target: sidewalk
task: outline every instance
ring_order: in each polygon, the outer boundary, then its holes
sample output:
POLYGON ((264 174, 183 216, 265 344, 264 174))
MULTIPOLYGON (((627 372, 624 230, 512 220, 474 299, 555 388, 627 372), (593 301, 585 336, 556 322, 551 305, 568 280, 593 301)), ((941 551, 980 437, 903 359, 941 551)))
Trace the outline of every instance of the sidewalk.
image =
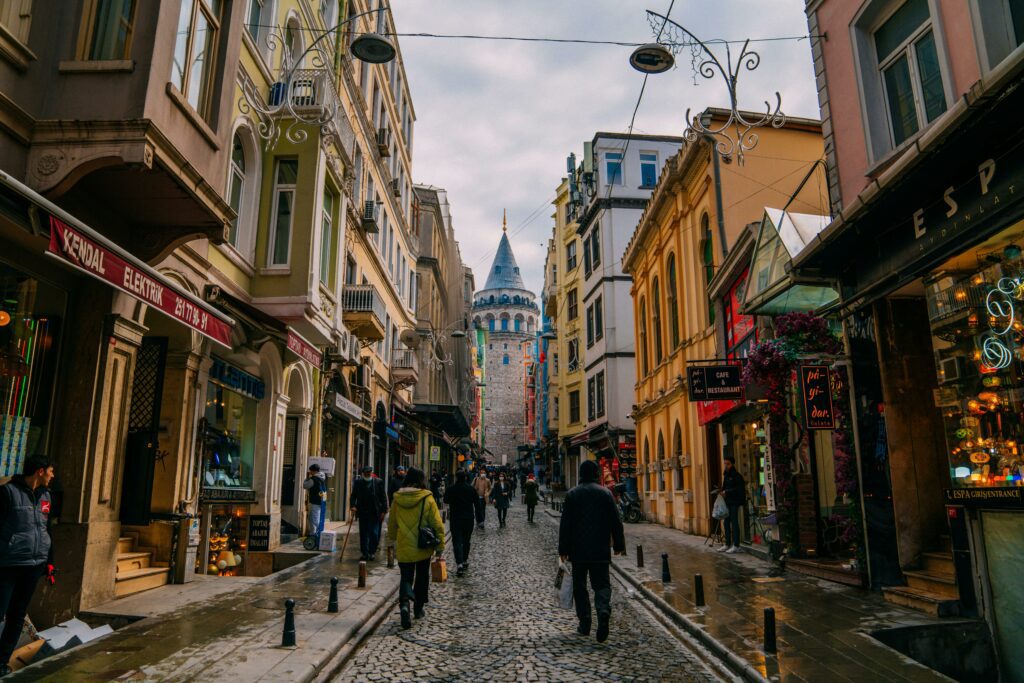
POLYGON ((339 663, 334 657, 356 636, 360 636, 375 625, 374 617, 383 615, 398 588, 398 570, 388 570, 384 561, 368 563, 367 588, 357 588, 359 545, 355 531, 342 560, 337 553, 325 554, 264 578, 227 578, 163 587, 102 606, 109 612, 137 613, 148 605, 151 616, 127 626, 106 637, 28 667, 9 677, 11 681, 70 680, 176 680, 310 681, 330 674, 339 663), (296 648, 280 648, 286 597, 295 600, 296 648), (331 576, 339 576, 339 612, 333 615, 326 612, 331 576), (178 605, 168 612, 162 613, 161 603, 178 605))

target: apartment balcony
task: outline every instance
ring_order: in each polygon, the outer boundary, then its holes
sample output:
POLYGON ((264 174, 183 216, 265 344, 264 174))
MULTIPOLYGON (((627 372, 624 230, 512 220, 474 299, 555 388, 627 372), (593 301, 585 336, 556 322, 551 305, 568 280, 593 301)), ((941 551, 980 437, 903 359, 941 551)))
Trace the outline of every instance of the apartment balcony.
POLYGON ((342 299, 343 321, 347 328, 362 341, 376 342, 384 339, 385 335, 384 321, 386 316, 384 302, 374 285, 345 285, 343 292, 342 299))
POLYGON ((416 384, 419 378, 418 369, 418 360, 414 351, 407 349, 394 349, 392 353, 391 370, 393 384, 400 384, 409 385, 416 384))

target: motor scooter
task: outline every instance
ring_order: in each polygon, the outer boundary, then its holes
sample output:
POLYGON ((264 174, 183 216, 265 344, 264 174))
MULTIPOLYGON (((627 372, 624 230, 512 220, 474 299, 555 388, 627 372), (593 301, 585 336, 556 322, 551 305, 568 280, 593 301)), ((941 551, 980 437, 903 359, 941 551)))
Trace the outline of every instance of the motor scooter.
POLYGON ((625 482, 619 482, 612 487, 617 497, 616 505, 621 519, 629 523, 637 523, 641 521, 643 517, 639 498, 635 492, 629 490, 625 482))

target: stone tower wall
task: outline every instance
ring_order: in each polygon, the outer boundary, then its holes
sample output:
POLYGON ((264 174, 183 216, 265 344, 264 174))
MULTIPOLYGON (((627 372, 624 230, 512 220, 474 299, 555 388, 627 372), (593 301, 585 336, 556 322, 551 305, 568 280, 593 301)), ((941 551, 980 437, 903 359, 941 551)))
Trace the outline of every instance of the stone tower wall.
POLYGON ((532 335, 490 331, 487 335, 485 412, 484 435, 486 448, 494 454, 493 458, 498 463, 514 463, 518 455, 517 447, 526 442, 525 401, 525 373, 523 344, 532 340, 532 335), (509 357, 508 366, 502 362, 506 353, 509 357), (503 349, 506 343, 509 350, 503 349))

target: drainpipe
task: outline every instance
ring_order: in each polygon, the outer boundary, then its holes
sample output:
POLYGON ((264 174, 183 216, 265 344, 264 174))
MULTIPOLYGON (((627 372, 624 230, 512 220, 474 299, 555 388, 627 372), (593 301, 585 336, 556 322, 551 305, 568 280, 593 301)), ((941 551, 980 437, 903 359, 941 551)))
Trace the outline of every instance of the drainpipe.
POLYGON ((711 146, 711 151, 713 162, 713 170, 715 191, 717 223, 723 263, 728 253, 728 247, 726 238, 720 172, 720 166, 719 155, 713 139, 709 136, 704 136, 704 138, 711 146))

